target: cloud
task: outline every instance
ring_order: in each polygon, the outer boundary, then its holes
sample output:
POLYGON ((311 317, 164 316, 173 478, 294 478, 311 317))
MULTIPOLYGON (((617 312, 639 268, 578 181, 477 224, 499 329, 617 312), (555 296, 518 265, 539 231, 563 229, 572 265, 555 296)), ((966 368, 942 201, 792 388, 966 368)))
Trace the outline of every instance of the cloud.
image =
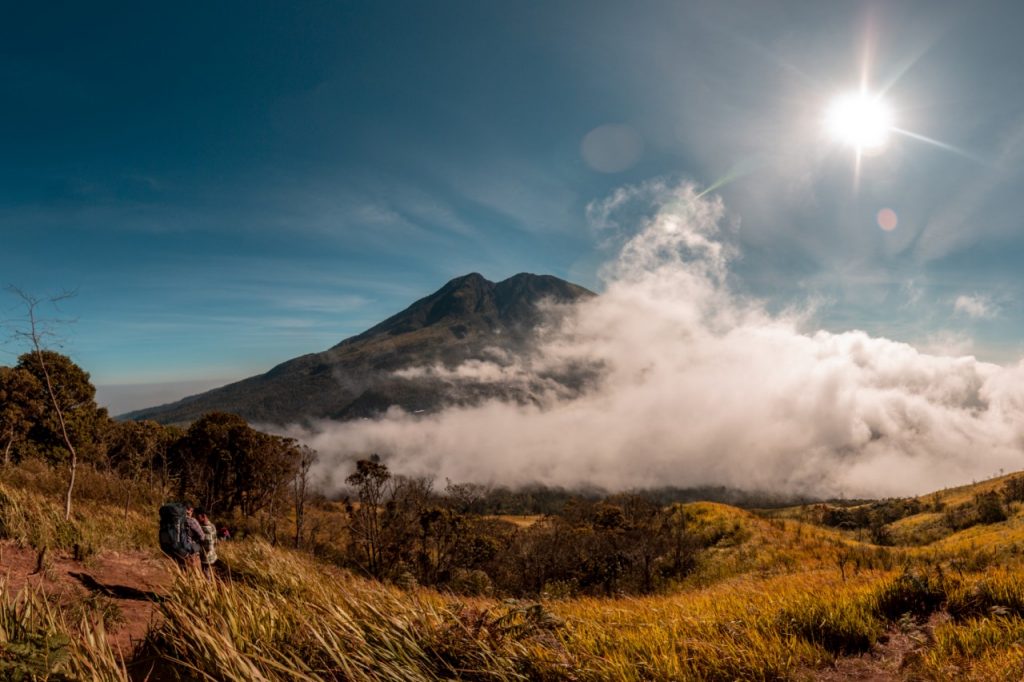
POLYGON ((959 314, 962 314, 974 319, 990 319, 997 316, 997 308, 993 302, 986 297, 979 295, 960 295, 955 299, 954 306, 954 311, 959 314))
POLYGON ((940 330, 927 336, 918 346, 921 351, 929 354, 962 356, 972 353, 974 348, 974 340, 962 331, 940 330))
MULTIPOLYGON (((525 371, 553 375, 580 365, 600 369, 599 379, 580 395, 569 395, 538 383, 529 405, 494 401, 423 416, 393 410, 380 419, 341 423, 323 421, 312 429, 289 429, 322 453, 323 474, 340 487, 354 457, 378 451, 396 472, 456 480, 515 484, 599 485, 613 490, 633 487, 717 485, 828 495, 878 496, 919 493, 986 476, 1002 468, 1019 470, 1024 440, 1024 365, 1006 368, 965 357, 930 355, 903 343, 858 332, 805 331, 806 317, 791 312, 773 314, 757 299, 738 294, 728 284, 735 252, 730 246, 726 209, 720 200, 701 196, 692 185, 661 182, 626 188, 592 207, 591 214, 621 233, 619 256, 603 270, 606 286, 603 294, 564 311, 561 323, 545 330, 534 352, 514 367, 494 358, 447 371, 446 380, 504 380, 525 371), (645 200, 652 207, 630 235, 619 217, 638 210, 645 200)), ((438 367, 413 370, 438 377, 438 367)))

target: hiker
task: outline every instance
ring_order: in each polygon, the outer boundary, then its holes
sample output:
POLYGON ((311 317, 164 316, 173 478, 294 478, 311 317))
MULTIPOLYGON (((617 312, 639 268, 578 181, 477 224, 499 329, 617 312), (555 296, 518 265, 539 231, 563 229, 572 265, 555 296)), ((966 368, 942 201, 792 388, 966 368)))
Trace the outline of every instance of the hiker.
POLYGON ((222 541, 226 541, 231 540, 232 536, 230 531, 227 526, 221 526, 219 533, 219 539, 222 541))
MULTIPOLYGON (((198 567, 199 563, 198 553, 200 548, 196 540, 195 531, 189 522, 196 523, 191 517, 191 505, 186 503, 167 503, 162 506, 159 511, 160 524, 159 529, 159 541, 162 551, 177 562, 180 567, 185 568, 190 566, 198 567)), ((199 527, 199 536, 203 532, 199 527)))
POLYGON ((194 510, 194 514, 203 532, 203 540, 201 544, 200 560, 201 566, 205 573, 210 574, 213 566, 217 560, 216 546, 217 538, 217 529, 208 516, 205 509, 199 508, 194 510))
POLYGON ((191 503, 185 503, 187 515, 187 522, 190 538, 195 546, 197 557, 197 562, 202 555, 205 538, 205 534, 199 521, 195 518, 194 507, 191 503))

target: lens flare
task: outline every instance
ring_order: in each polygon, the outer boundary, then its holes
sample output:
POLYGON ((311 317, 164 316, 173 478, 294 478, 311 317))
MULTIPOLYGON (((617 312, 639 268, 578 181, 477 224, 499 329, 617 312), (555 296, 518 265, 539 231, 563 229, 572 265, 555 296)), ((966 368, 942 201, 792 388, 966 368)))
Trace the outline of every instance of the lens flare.
POLYGON ((825 126, 829 134, 842 143, 854 148, 859 152, 881 150, 886 144, 893 125, 892 112, 888 105, 878 96, 863 92, 844 94, 834 99, 826 111, 825 126))
POLYGON ((890 208, 883 208, 877 213, 876 218, 877 223, 882 230, 889 232, 895 230, 898 224, 898 216, 894 210, 890 208))

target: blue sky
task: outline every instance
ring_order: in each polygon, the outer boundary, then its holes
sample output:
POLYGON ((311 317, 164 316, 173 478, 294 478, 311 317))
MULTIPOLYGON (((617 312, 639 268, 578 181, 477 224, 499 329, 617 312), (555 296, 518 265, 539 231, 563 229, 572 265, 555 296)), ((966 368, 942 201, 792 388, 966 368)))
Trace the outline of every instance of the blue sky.
MULTIPOLYGON (((177 3, 159 9, 135 4, 71 3, 9 9, 0 31, 0 235, 5 255, 0 280, 41 295, 69 288, 78 292, 62 309, 78 321, 64 330, 64 347, 102 386, 178 382, 178 389, 257 373, 296 355, 321 350, 377 322, 455 276, 476 270, 494 281, 522 271, 548 273, 599 289, 598 269, 611 255, 601 233, 588 224, 586 206, 622 186, 663 176, 714 185, 728 208, 739 255, 733 284, 778 308, 816 302, 815 323, 834 331, 857 329, 939 350, 969 352, 991 361, 1013 364, 1024 352, 1020 265, 1024 256, 1024 49, 1019 33, 1024 14, 1015 3, 575 2, 474 2, 177 3), (863 159, 856 183, 852 152, 822 137, 821 117, 832 96, 857 85, 867 56, 870 84, 885 91, 899 126, 955 149, 895 134, 885 153, 863 159), (875 214, 887 207, 900 217, 895 231, 880 230, 875 214)), ((11 362, 20 349, 8 343, 0 362, 11 362)))

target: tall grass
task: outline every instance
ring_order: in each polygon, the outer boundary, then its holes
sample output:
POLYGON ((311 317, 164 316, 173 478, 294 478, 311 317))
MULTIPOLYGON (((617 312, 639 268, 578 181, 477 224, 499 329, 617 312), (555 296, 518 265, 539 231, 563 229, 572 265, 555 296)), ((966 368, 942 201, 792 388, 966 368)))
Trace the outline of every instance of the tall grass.
POLYGON ((407 593, 330 570, 291 552, 273 550, 261 542, 246 542, 224 549, 233 579, 210 581, 199 575, 181 575, 161 607, 165 621, 147 637, 136 665, 149 666, 163 673, 210 680, 426 680, 451 678, 489 680, 561 679, 548 646, 554 641, 548 634, 551 625, 544 610, 513 604, 455 601, 427 591, 407 593))
POLYGON ((914 582, 874 571, 843 581, 835 571, 813 571, 795 575, 738 578, 671 596, 619 599, 570 599, 545 605, 477 599, 459 599, 427 590, 403 591, 325 568, 305 557, 256 542, 242 542, 224 550, 232 580, 211 582, 196 576, 182 576, 163 605, 164 623, 148 637, 137 664, 184 677, 231 680, 418 680, 443 679, 500 680, 685 680, 787 679, 804 670, 825 665, 837 656, 865 652, 878 640, 892 619, 890 612, 915 603, 921 588, 914 582))
POLYGON ((15 596, 10 593, 5 583, 0 582, 0 678, 7 680, 94 680, 98 682, 125 682, 129 679, 123 662, 107 642, 102 614, 85 610, 77 623, 67 623, 62 610, 58 608, 41 592, 31 589, 23 590, 15 596))
POLYGON ((35 492, 0 484, 0 539, 12 540, 20 545, 39 549, 51 549, 69 552, 77 559, 85 559, 102 550, 123 550, 156 549, 156 513, 147 514, 131 509, 127 516, 118 507, 91 501, 78 503, 70 520, 65 520, 62 507, 57 498, 47 497, 35 492))
MULTIPOLYGON (((1010 680, 1024 678, 1024 584, 1021 580, 1021 552, 1012 548, 1024 532, 1019 516, 1003 524, 968 529, 926 547, 877 547, 848 532, 809 525, 790 518, 766 519, 725 505, 687 505, 688 530, 716 538, 691 574, 658 596, 623 598, 572 598, 535 602, 459 597, 426 589, 404 589, 363 579, 306 555, 249 540, 221 545, 225 574, 216 580, 180 573, 160 606, 162 617, 127 663, 120 661, 107 642, 101 610, 95 603, 57 608, 44 594, 28 591, 14 598, 0 585, 0 678, 125 680, 129 678, 221 680, 577 680, 777 680, 802 678, 840 658, 872 650, 899 627, 931 632, 905 662, 902 674, 914 679, 1010 680)), ((23 544, 88 554, 103 548, 153 548, 155 537, 155 501, 129 511, 127 523, 120 505, 84 495, 71 522, 64 522, 57 496, 47 497, 43 479, 23 488, 0 482, 0 536, 23 544)), ((98 475, 92 490, 100 490, 106 479, 98 475)))

